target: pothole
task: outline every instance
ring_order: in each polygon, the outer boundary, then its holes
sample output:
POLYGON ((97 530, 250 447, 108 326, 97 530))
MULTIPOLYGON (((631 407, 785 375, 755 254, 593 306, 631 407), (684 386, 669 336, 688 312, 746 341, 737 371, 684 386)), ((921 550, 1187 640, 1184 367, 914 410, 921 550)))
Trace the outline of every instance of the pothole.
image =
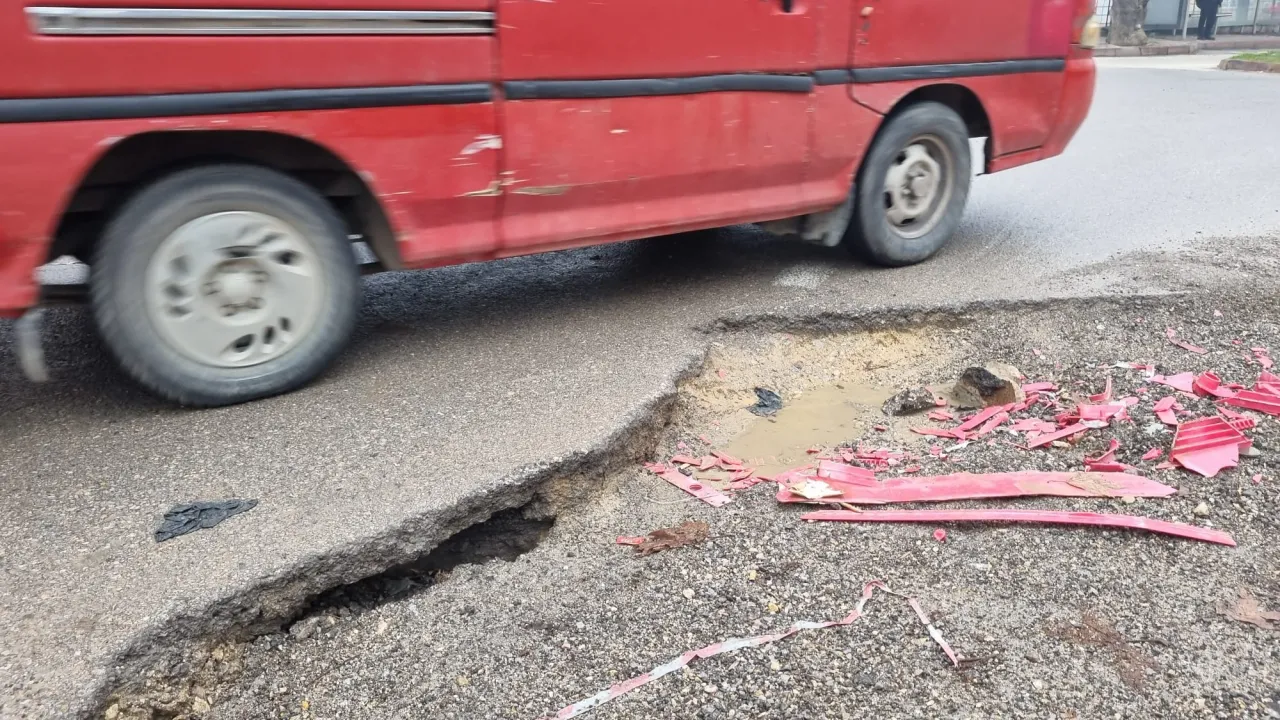
POLYGON ((443 579, 453 569, 464 564, 479 564, 495 560, 512 561, 537 547, 554 525, 555 518, 529 517, 529 506, 500 512, 487 520, 461 531, 422 557, 351 584, 338 587, 320 595, 306 605, 294 621, 288 624, 290 634, 297 636, 303 626, 314 618, 335 613, 343 616, 372 609, 384 603, 409 597, 443 579))

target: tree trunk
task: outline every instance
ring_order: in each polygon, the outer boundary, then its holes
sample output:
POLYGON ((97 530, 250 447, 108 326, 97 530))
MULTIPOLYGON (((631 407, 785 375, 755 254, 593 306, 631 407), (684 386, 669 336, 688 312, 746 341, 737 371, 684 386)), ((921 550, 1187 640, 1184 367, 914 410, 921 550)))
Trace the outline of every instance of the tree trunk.
POLYGON ((1108 41, 1112 45, 1133 46, 1145 45, 1148 39, 1142 28, 1145 21, 1148 0, 1114 0, 1111 9, 1111 14, 1108 41))

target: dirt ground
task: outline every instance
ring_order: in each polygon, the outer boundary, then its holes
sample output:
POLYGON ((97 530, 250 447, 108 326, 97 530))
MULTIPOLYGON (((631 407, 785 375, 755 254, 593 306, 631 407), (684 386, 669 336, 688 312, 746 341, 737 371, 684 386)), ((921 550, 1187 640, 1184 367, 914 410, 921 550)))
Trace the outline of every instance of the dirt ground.
MULTIPOLYGON (((720 509, 697 501, 639 467, 607 481, 594 502, 561 513, 551 525, 507 518, 490 528, 507 559, 427 570, 416 583, 330 598, 281 633, 218 649, 213 672, 174 692, 183 699, 162 717, 333 719, 538 719, 691 650, 728 639, 778 631, 799 620, 832 620, 848 615, 871 579, 919 599, 942 634, 967 662, 954 668, 902 598, 880 593, 867 603, 865 617, 847 626, 803 632, 786 639, 693 663, 583 715, 594 720, 654 718, 1016 718, 1280 717, 1280 632, 1229 619, 1218 611, 1245 587, 1268 608, 1280 609, 1280 421, 1262 414, 1248 434, 1259 454, 1211 479, 1139 459, 1151 447, 1169 448, 1173 436, 1154 419, 1152 404, 1174 391, 1117 362, 1152 362, 1161 374, 1214 370, 1226 381, 1252 385, 1260 370, 1250 347, 1280 348, 1280 298, 1215 298, 1080 305, 956 318, 928 326, 843 334, 727 335, 714 342, 703 373, 682 385, 679 410, 653 459, 724 449, 767 473, 811 461, 809 447, 864 446, 911 452, 920 475, 1011 470, 1084 470, 1083 459, 1120 440, 1119 460, 1180 491, 1165 499, 1034 498, 940 504, 944 507, 1018 507, 1134 514, 1224 530, 1239 543, 1233 548, 1135 531, 1028 525, 945 525, 946 542, 934 539, 935 525, 804 523, 802 507, 778 505, 770 482, 742 491, 720 509), (1066 407, 1112 382, 1115 398, 1138 397, 1129 421, 1089 432, 1075 446, 1025 450, 1019 437, 1002 430, 967 446, 915 434, 911 427, 955 425, 914 416, 886 418, 879 405, 898 389, 949 381, 967 366, 990 361, 1011 362, 1031 381, 1055 381, 1066 407), (709 540, 643 557, 615 537, 636 536, 691 520, 708 523, 709 540), (747 413, 757 386, 780 392, 785 408, 772 420, 747 413), (1195 355, 1166 340, 1167 326, 1209 352, 1195 355)), ((142 705, 123 697, 107 711, 114 718, 146 715, 142 705)), ((1195 416, 1213 414, 1211 401, 1180 396, 1195 416)), ((1052 421, 1054 410, 1031 410, 1052 421)))

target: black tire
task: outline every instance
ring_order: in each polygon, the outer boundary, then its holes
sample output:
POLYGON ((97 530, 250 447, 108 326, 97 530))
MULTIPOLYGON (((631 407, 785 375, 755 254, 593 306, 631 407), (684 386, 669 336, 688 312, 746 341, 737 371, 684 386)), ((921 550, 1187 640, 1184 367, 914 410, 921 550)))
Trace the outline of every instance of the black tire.
POLYGON ((353 333, 360 302, 360 274, 344 224, 328 202, 310 187, 286 175, 256 166, 226 164, 206 166, 177 172, 151 184, 129 200, 111 220, 96 250, 91 272, 91 306, 103 340, 126 373, 150 391, 179 404, 201 407, 235 404, 292 390, 310 381, 331 363, 353 333), (158 330, 148 314, 145 281, 148 265, 166 238, 189 222, 219 212, 258 212, 291 226, 310 244, 324 289, 319 298, 323 306, 306 332, 281 355, 248 367, 219 367, 198 362, 183 354, 158 330))
POLYGON ((929 258, 944 246, 958 228, 967 199, 971 178, 969 139, 965 123, 957 113, 945 105, 931 101, 912 105, 890 117, 873 142, 860 168, 854 187, 854 212, 843 243, 856 255, 881 265, 892 267, 911 265, 929 258), (951 186, 945 201, 938 204, 935 217, 931 212, 928 228, 916 237, 902 231, 890 221, 886 207, 886 177, 892 164, 898 161, 909 146, 921 138, 927 138, 932 147, 934 138, 941 155, 949 154, 949 165, 942 173, 951 186))

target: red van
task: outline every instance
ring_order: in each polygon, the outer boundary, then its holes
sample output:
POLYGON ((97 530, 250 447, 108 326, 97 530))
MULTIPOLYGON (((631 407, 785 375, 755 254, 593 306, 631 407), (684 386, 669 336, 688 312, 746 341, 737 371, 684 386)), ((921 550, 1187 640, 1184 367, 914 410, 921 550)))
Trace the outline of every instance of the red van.
POLYGON ((352 240, 366 241, 383 269, 427 268, 746 222, 824 245, 843 244, 872 261, 889 266, 920 262, 938 250, 956 230, 971 183, 970 138, 985 138, 985 171, 994 172, 1059 154, 1084 120, 1094 91, 1094 0, 185 0, 81 0, 65 6, 6 3, 0 13, 0 316, 17 317, 16 344, 30 374, 40 374, 38 265, 69 254, 89 263, 91 308, 106 342, 125 370, 147 388, 180 403, 204 407, 239 402, 292 389, 316 376, 342 348, 356 321, 361 282, 352 240))

